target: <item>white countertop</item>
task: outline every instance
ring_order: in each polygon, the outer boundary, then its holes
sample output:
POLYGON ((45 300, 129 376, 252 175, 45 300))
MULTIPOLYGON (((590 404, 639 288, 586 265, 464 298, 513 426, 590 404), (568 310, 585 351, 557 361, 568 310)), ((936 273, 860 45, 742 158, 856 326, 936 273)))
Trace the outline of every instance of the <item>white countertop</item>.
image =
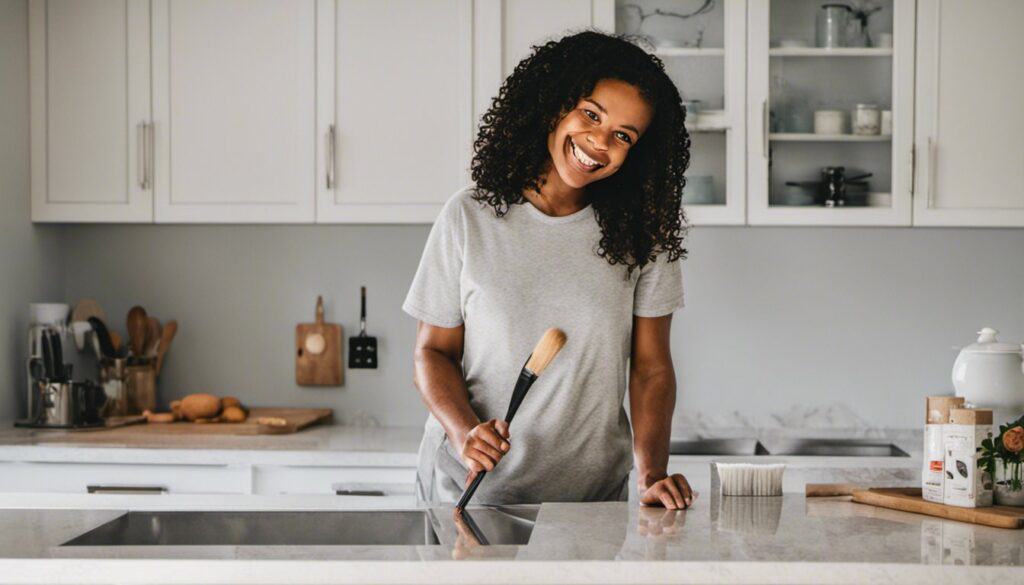
POLYGON ((524 582, 535 583, 663 583, 722 582, 907 583, 1007 583, 1024 581, 1024 531, 1001 530, 866 506, 839 499, 807 499, 797 494, 776 498, 698 498, 690 511, 670 512, 627 503, 543 504, 528 544, 484 547, 444 542, 439 545, 379 546, 178 546, 60 547, 61 543, 119 516, 120 511, 74 510, 0 510, 0 581, 41 583, 157 582, 164 583, 431 583, 524 582))

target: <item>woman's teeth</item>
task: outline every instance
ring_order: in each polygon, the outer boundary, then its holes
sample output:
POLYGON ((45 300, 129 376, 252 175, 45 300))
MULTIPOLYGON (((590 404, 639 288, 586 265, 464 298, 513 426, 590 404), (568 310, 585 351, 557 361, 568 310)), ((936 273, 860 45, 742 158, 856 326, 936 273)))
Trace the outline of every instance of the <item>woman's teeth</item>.
POLYGON ((572 152, 577 161, 587 168, 592 170, 603 166, 599 162, 594 160, 585 154, 582 149, 578 148, 574 141, 570 138, 570 143, 572 152))

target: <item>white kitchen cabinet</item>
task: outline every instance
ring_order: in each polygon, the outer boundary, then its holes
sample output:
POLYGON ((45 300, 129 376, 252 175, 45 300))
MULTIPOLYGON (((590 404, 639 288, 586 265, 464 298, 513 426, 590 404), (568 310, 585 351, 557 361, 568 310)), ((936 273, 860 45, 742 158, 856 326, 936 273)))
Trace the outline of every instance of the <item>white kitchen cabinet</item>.
POLYGON ((918 159, 913 224, 925 226, 1024 226, 1024 109, 1021 105, 1024 83, 1020 61, 1024 48, 1021 26, 1024 21, 1024 3, 1014 0, 1002 0, 980 3, 963 0, 936 0, 918 3, 916 122, 916 149, 918 159))
POLYGON ((251 470, 246 466, 214 465, 128 464, 102 462, 91 463, 36 461, 0 461, 0 492, 69 493, 97 493, 148 494, 159 493, 182 494, 251 494, 251 470))
POLYGON ((477 113, 485 101, 474 99, 474 83, 493 85, 500 68, 500 36, 493 34, 500 19, 500 7, 492 0, 391 0, 372 2, 357 0, 320 0, 319 5, 324 18, 319 22, 321 49, 318 64, 321 80, 318 93, 320 115, 319 142, 327 145, 324 170, 317 178, 317 221, 323 223, 402 223, 431 222, 449 196, 470 181, 469 170, 477 113))
POLYGON ((74 2, 34 0, 29 4, 31 168, 32 221, 42 222, 152 222, 152 183, 150 117, 149 3, 144 1, 83 0, 74 2))
POLYGON ((157 222, 215 223, 312 223, 315 218, 315 180, 318 175, 317 154, 323 143, 317 139, 317 5, 315 0, 153 0, 153 104, 155 139, 155 218, 157 222))
POLYGON ((321 495, 334 494, 340 497, 373 496, 389 506, 402 505, 412 507, 416 505, 414 489, 416 470, 410 467, 344 467, 322 466, 260 465, 254 469, 252 493, 265 496, 288 495, 321 495))
POLYGON ((892 35, 892 47, 866 46, 819 48, 815 39, 816 21, 823 4, 815 0, 762 0, 750 2, 748 12, 747 149, 748 195, 748 224, 755 225, 911 225, 913 152, 914 0, 889 0, 876 3, 882 10, 871 15, 868 30, 876 41, 884 34, 892 35), (862 102, 892 112, 892 135, 857 136, 851 133, 851 111, 862 102), (849 189, 846 197, 827 197, 823 191, 792 185, 820 180, 824 167, 844 167, 847 178, 871 173, 863 187, 849 189), (839 110, 844 119, 841 134, 815 134, 813 117, 816 110, 839 110))

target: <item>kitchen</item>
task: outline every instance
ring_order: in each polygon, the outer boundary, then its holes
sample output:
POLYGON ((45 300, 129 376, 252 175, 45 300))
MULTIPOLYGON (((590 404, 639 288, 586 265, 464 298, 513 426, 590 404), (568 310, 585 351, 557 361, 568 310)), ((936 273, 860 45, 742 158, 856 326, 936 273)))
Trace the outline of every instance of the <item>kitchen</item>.
MULTIPOLYGON (((957 392, 950 377, 961 349, 976 342, 983 327, 993 327, 1000 342, 1024 340, 1024 123, 1009 59, 1023 47, 1015 33, 1024 22, 1018 3, 850 2, 868 21, 858 40, 853 9, 824 14, 821 1, 0 2, 0 582, 988 582, 1021 579, 1024 539, 1021 532, 850 502, 851 496, 808 497, 808 486, 922 487, 925 398, 957 392), (426 409, 413 383, 417 321, 401 311, 433 222, 450 195, 468 182, 475 124, 531 45, 590 27, 639 37, 665 63, 691 114, 691 164, 682 198, 691 225, 683 267, 686 306, 675 313, 672 354, 679 390, 671 423, 670 469, 696 490, 693 506, 684 512, 639 505, 633 480, 630 501, 469 509, 486 544, 454 521, 450 509, 418 506, 413 492, 426 409), (199 393, 236 397, 251 413, 260 408, 331 409, 331 419, 290 434, 251 435, 195 429, 204 425, 154 422, 106 431, 27 429, 12 424, 28 413, 30 304, 95 302, 129 345, 128 312, 135 306, 179 327, 155 383, 155 412, 170 412, 171 402, 199 393), (339 385, 310 386, 297 383, 297 325, 316 323, 317 296, 324 304, 324 323, 339 324, 339 385), (722 496, 710 463, 783 463, 782 497, 722 496), (128 516, 167 524, 161 543, 100 540, 128 516), (350 338, 360 335, 360 291, 366 287, 366 334, 377 339, 377 368, 349 368, 350 338), (261 514, 291 512, 273 531, 249 530, 252 541, 216 522, 254 526, 261 514), (203 511, 243 514, 235 519, 209 517, 207 532, 159 514, 203 511), (818 182, 820 169, 849 161, 849 181, 818 182), (828 186, 846 188, 846 206, 828 197, 828 186), (818 37, 843 21, 844 41, 818 37), (395 90, 420 86, 415 105, 395 90), (1007 67, 975 67, 973 63, 1005 58, 1007 67), (854 133, 859 111, 873 127, 854 133)), ((92 348, 64 350, 75 375, 99 381, 92 348)))

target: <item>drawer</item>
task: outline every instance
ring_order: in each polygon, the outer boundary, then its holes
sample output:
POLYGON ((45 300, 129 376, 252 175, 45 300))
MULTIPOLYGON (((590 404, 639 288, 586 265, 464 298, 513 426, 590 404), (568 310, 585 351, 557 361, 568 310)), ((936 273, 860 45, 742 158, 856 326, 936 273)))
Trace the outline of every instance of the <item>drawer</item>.
POLYGON ((328 467, 306 466, 260 466, 255 467, 253 474, 253 493, 261 495, 304 495, 319 494, 395 496, 413 496, 416 469, 412 467, 328 467))
POLYGON ((249 493, 251 474, 249 466, 203 465, 177 465, 44 462, 0 462, 0 492, 101 493, 150 493, 195 494, 242 494, 249 493))

